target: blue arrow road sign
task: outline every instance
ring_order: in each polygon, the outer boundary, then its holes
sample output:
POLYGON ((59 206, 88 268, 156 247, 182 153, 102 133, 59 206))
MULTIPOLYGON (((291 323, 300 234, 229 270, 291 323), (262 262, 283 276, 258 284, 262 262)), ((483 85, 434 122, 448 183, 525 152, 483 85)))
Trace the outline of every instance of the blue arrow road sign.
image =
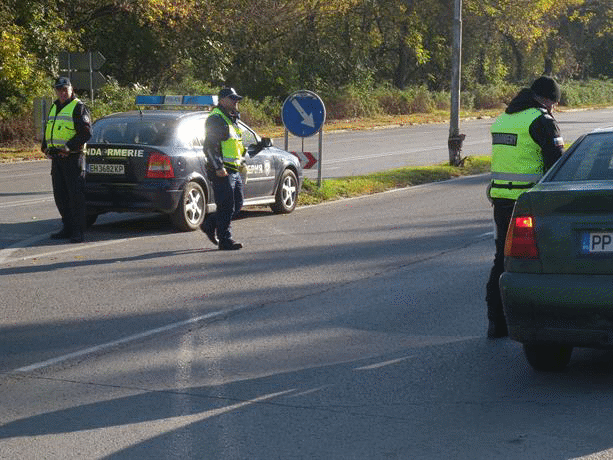
POLYGON ((282 108, 282 121, 287 130, 296 136, 301 137, 309 137, 319 132, 325 120, 325 107, 320 97, 316 94, 310 91, 303 90, 292 94, 285 101, 282 108))

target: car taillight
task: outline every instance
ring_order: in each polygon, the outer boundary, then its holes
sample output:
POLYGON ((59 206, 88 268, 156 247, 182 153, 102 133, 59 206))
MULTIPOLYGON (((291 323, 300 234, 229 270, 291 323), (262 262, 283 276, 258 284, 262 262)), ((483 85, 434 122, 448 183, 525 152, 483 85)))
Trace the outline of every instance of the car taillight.
POLYGON ((518 216, 512 218, 507 234, 505 245, 505 256, 517 258, 539 259, 539 253, 536 241, 533 218, 530 216, 518 216))
POLYGON ((174 172, 170 158, 166 155, 158 153, 150 153, 148 161, 146 174, 145 178, 174 178, 174 172))

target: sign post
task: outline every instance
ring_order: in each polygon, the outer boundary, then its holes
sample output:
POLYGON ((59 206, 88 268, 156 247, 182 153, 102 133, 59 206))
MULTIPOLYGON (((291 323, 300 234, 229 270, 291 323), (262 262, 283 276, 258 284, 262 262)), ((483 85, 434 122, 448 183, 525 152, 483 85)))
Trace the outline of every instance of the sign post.
MULTIPOLYGON (((304 138, 309 137, 319 132, 318 157, 317 156, 318 169, 318 187, 321 187, 322 161, 323 135, 323 126, 326 115, 324 103, 318 95, 313 92, 305 90, 301 90, 294 93, 287 98, 284 103, 282 109, 282 120, 285 127, 285 150, 288 150, 288 131, 296 136, 302 138, 302 152, 304 157, 304 138)), ((313 165, 314 161, 307 161, 309 166, 313 165)), ((313 160, 310 156, 309 160, 313 160)))
POLYGON ((97 51, 95 52, 76 53, 70 52, 59 52, 60 75, 70 78, 73 88, 81 90, 89 90, 92 103, 94 98, 94 90, 104 85, 106 81, 102 73, 98 71, 105 61, 104 55, 97 51))

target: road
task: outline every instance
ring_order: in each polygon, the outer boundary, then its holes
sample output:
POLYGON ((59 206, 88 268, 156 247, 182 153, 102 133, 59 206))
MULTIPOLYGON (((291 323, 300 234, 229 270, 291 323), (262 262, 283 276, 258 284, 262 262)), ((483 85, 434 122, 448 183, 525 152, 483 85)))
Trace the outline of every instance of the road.
MULTIPOLYGON (((354 132, 324 134, 322 177, 338 177, 363 174, 401 167, 434 164, 449 161, 447 142, 449 131, 449 124, 430 124, 419 126, 406 126, 393 129, 378 129, 354 132)), ((613 109, 602 110, 568 111, 556 113, 565 141, 570 142, 578 138, 581 134, 593 129, 613 126, 613 109)), ((473 155, 490 155, 491 143, 489 128, 494 119, 465 120, 460 125, 460 132, 466 134, 466 139, 463 145, 462 156, 473 155)), ((302 147, 302 139, 290 136, 288 149, 318 153, 318 136, 306 138, 302 147)), ((317 177, 317 167, 306 172, 306 176, 312 179, 317 177)), ((275 145, 284 146, 284 139, 274 139, 275 145)))
MULTIPOLYGON (((214 250, 200 233, 175 233, 166 221, 153 217, 109 216, 90 231, 86 244, 68 245, 29 235, 31 245, 14 244, 0 254, 0 458, 70 458, 327 459, 530 459, 611 458, 613 451, 611 406, 613 371, 611 353, 577 349, 565 374, 537 374, 529 368, 518 345, 506 339, 487 341, 483 288, 493 253, 491 210, 483 193, 488 177, 477 176, 295 210, 287 217, 254 210, 235 223, 235 233, 247 247, 231 255, 214 250)), ((2 213, 1 230, 12 228, 15 235, 28 235, 33 227, 44 230, 57 224, 51 204, 33 203, 27 209, 36 219, 2 213)), ((34 197, 2 188, 3 204, 34 197)), ((42 187, 42 178, 33 177, 31 188, 42 187)))

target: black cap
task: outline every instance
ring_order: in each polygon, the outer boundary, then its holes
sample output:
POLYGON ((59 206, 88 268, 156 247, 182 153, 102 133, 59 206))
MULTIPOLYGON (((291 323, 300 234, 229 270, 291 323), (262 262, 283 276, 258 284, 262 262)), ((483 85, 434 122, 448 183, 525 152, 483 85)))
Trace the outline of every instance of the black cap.
POLYGON ((54 88, 68 87, 72 86, 70 81, 69 78, 65 77, 60 77, 56 79, 54 84, 54 88))
POLYGON ((542 76, 535 80, 531 86, 532 91, 538 96, 548 99, 556 103, 560 101, 561 95, 561 91, 559 86, 555 80, 551 77, 546 76, 542 76))
POLYGON ((221 89, 218 95, 219 99, 224 99, 222 98, 228 97, 234 100, 241 100, 243 97, 237 94, 234 88, 228 87, 221 89))

